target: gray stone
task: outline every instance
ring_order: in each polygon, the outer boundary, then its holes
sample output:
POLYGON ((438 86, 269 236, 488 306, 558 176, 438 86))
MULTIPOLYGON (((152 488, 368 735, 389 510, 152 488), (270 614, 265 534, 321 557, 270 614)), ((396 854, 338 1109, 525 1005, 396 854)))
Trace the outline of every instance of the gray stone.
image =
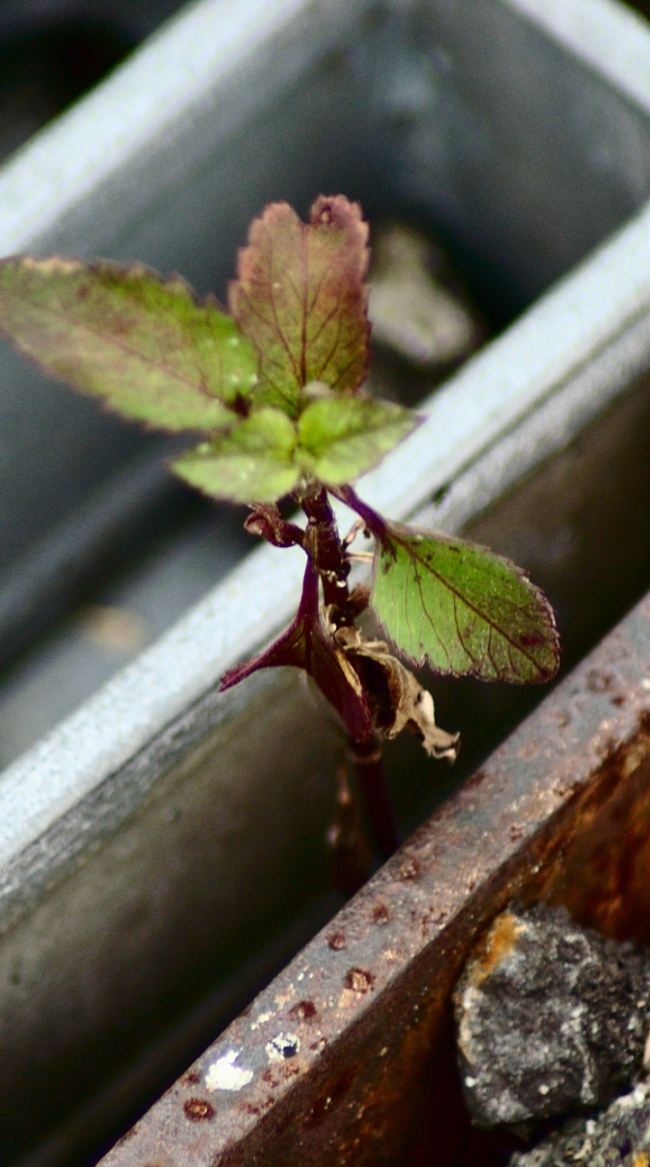
POLYGON ((467 965, 455 993, 459 1056, 466 1101, 475 1125, 487 1127, 528 1122, 605 1104, 630 1082, 643 1062, 650 983, 650 954, 629 944, 620 944, 575 925, 564 910, 540 905, 525 911, 511 907, 499 917, 467 965))
POLYGON ((650 1083, 644 1082, 616 1100, 599 1117, 571 1119, 558 1131, 527 1152, 513 1154, 507 1167, 584 1167, 650 1167, 650 1083))

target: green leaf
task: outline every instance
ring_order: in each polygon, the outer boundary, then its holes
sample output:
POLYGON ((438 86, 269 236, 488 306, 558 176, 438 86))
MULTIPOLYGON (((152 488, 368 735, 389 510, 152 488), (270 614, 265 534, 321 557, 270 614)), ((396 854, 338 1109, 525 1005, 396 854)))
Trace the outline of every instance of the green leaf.
POLYGON ((331 397, 311 403, 301 415, 298 423, 299 449, 297 456, 304 469, 322 482, 335 486, 349 482, 376 465, 386 453, 411 432, 419 423, 420 419, 410 411, 391 402, 353 397, 331 397))
POLYGON ((87 263, 55 257, 40 261, 25 257, 0 262, 0 327, 21 350, 35 359, 45 371, 84 392, 101 397, 112 410, 169 431, 218 428, 232 421, 232 407, 239 398, 249 396, 256 382, 257 360, 250 343, 242 337, 232 320, 209 303, 199 305, 187 285, 177 276, 165 283, 155 273, 141 266, 122 267, 108 262, 87 263))
POLYGON ((544 596, 515 565, 475 544, 441 535, 435 537, 391 523, 377 542, 372 603, 391 641, 416 664, 428 661, 438 673, 475 676, 485 680, 503 680, 521 683, 547 681, 555 674, 559 663, 559 643, 552 610, 544 596))
POLYGON ((226 433, 219 434, 177 459, 172 466, 176 473, 209 496, 238 502, 273 502, 290 492, 296 484, 300 475, 299 468, 292 462, 297 437, 294 423, 281 411, 271 407, 261 407, 226 433))
POLYGON ((257 396, 298 416, 302 389, 311 381, 321 381, 338 391, 354 392, 365 378, 369 354, 369 326, 367 318, 367 289, 364 283, 368 262, 368 227, 362 220, 360 206, 341 196, 319 197, 311 208, 309 224, 304 224, 287 203, 270 204, 250 228, 248 244, 239 254, 238 278, 230 284, 229 306, 244 335, 250 339, 259 353, 260 388, 257 396))

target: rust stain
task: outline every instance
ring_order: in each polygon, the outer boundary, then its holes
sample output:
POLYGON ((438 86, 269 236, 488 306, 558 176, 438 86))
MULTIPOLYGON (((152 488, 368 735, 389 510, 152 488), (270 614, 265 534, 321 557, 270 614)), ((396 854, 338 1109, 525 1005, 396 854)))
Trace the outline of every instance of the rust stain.
POLYGON ((383 902, 377 902, 373 908, 372 917, 374 923, 380 925, 384 925, 388 923, 390 916, 390 912, 388 906, 383 902))
POLYGON ((311 1108, 304 1119, 305 1127, 320 1125, 330 1112, 334 1110, 348 1093, 354 1081, 355 1075, 353 1068, 348 1068, 331 1084, 327 1084, 326 1088, 321 1090, 320 1094, 315 1099, 311 1108))
POLYGON ((331 949, 336 951, 344 949, 346 946, 346 939, 344 933, 340 931, 337 931, 328 936, 327 941, 328 945, 331 949))
POLYGON ((214 1107, 208 1100, 196 1098, 191 1098, 184 1103, 183 1108, 185 1114, 190 1121, 197 1122, 213 1119, 215 1113, 214 1107))
POLYGON ((595 668, 587 672, 586 685, 587 690, 594 693, 602 693, 610 691, 615 687, 616 682, 614 677, 611 672, 595 668))
POLYGON ((397 870, 399 878, 405 881, 415 880, 419 877, 421 870, 421 866, 417 858, 412 855, 406 854, 399 862, 397 866, 397 870))
POLYGON ((312 1000, 303 1000, 292 1007, 289 1011, 289 1015, 292 1019, 307 1022, 312 1022, 317 1019, 318 1015, 317 1009, 312 1000))
POLYGON ((366 970, 359 968, 351 968, 347 973, 345 977, 344 982, 347 988, 357 993, 364 994, 368 992, 372 987, 376 978, 373 974, 366 970))
POLYGON ((477 954, 473 980, 477 987, 488 977, 507 955, 515 949, 519 936, 526 930, 525 925, 517 921, 514 915, 509 912, 504 912, 499 916, 479 947, 477 954))

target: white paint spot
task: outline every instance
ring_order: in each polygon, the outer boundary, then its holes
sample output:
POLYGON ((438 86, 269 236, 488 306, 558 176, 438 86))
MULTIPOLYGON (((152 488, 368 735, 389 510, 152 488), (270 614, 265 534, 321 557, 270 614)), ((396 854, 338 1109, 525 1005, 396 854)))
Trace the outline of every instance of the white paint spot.
POLYGON ((259 1026, 263 1024, 267 1021, 274 1015, 272 1011, 262 1012, 257 1018, 250 1026, 251 1031, 255 1031, 259 1026))
POLYGON ((550 1087, 546 1084, 541 1084, 538 1088, 540 1094, 544 1096, 548 1095, 550 1091, 550 1087))
POLYGON ((388 1048, 389 1047, 385 1046, 379 1051, 379 1057, 382 1058, 386 1056, 388 1052, 388 1048))
POLYGON ((465 1076, 465 1085, 470 1089, 474 1088, 477 1083, 477 1079, 470 1076, 465 1076))
POLYGON ((641 686, 644 690, 649 691, 650 691, 650 678, 643 678, 641 681, 641 686))
POLYGON ((298 1052, 300 1048, 300 1040, 296 1035, 289 1033, 280 1033, 270 1040, 265 1047, 268 1059, 272 1062, 281 1061, 294 1057, 298 1052))
POLYGON ((206 1088, 211 1091, 221 1090, 238 1091, 250 1083, 254 1076, 254 1071, 244 1069, 234 1065, 239 1055, 238 1051, 231 1049, 209 1067, 205 1082, 206 1088))

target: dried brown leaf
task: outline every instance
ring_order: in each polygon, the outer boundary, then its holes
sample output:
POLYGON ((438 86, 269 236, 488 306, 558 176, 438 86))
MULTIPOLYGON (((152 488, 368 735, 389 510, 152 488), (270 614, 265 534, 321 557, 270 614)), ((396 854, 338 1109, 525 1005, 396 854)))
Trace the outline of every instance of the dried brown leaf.
POLYGON ((391 654, 385 642, 367 639, 356 627, 343 626, 336 631, 335 638, 352 660, 363 681, 373 714, 375 726, 390 740, 406 728, 420 737, 427 753, 434 758, 454 761, 460 747, 459 733, 451 734, 436 725, 433 699, 431 695, 419 682, 413 673, 391 654))

